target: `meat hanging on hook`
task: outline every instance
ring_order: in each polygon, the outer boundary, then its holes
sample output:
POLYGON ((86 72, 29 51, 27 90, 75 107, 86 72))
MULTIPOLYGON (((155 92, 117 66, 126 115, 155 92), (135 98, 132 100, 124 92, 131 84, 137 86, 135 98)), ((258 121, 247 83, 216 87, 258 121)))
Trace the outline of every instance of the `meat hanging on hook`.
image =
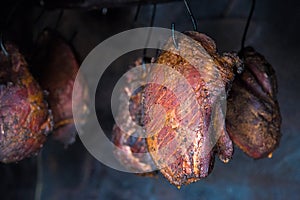
POLYGON ((36 50, 32 59, 33 65, 32 69, 41 87, 49 93, 47 99, 53 114, 54 124, 54 130, 53 135, 54 139, 62 142, 63 144, 68 145, 75 141, 76 131, 72 111, 72 105, 82 113, 82 119, 77 125, 84 124, 89 111, 88 103, 89 99, 88 89, 83 76, 79 72, 79 66, 74 53, 70 46, 56 31, 49 29, 45 29, 38 38, 36 50), (75 89, 74 83, 77 75, 80 84, 77 84, 75 89), (74 90, 74 96, 71 95, 74 90))
POLYGON ((281 122, 281 118, 279 106, 276 95, 277 95, 277 81, 274 69, 272 67, 263 56, 250 47, 246 47, 240 52, 240 56, 244 59, 244 72, 234 80, 232 88, 229 94, 228 103, 228 107, 226 119, 226 126, 231 138, 237 146, 243 150, 248 156, 255 158, 271 157, 272 153, 279 144, 281 136, 280 128, 281 122))
POLYGON ((126 73, 124 86, 120 92, 118 111, 116 121, 119 122, 114 125, 112 133, 112 141, 115 145, 115 150, 114 152, 115 156, 119 161, 127 170, 132 172, 150 176, 155 175, 152 172, 156 170, 156 168, 149 153, 142 128, 144 126, 143 117, 144 119, 143 97, 144 89, 146 85, 146 77, 150 69, 146 64, 152 61, 141 57, 140 59, 136 60, 134 64, 130 69, 134 69, 126 73), (135 70, 137 66, 142 66, 142 70, 135 70), (142 87, 135 88, 138 84, 142 87))
MULTIPOLYGON (((137 136, 133 143, 128 142, 131 134, 126 136, 123 144, 117 143, 118 145, 130 150, 130 154, 122 154, 123 165, 141 170, 148 166, 147 170, 154 168, 158 169, 170 182, 178 187, 197 181, 207 176, 213 170, 214 158, 217 154, 222 162, 227 163, 233 155, 233 142, 253 158, 260 158, 270 155, 278 145, 280 137, 280 124, 281 120, 278 103, 276 99, 277 83, 274 70, 264 57, 248 47, 242 49, 238 55, 226 53, 219 55, 216 50, 216 46, 213 40, 207 36, 195 31, 184 32, 190 39, 183 38, 175 34, 175 24, 172 22, 172 36, 165 46, 168 50, 161 53, 157 58, 155 63, 147 75, 149 79, 144 87, 136 93, 130 92, 132 96, 130 107, 133 118, 138 118, 145 131, 147 136, 145 140, 137 136), (147 159, 141 160, 132 153, 146 153, 147 159), (185 79, 193 89, 189 94, 189 88, 183 85, 185 79), (188 103, 191 96, 196 96, 196 101, 190 104, 188 103), (173 70, 169 71, 163 67, 155 67, 156 64, 161 64, 173 70), (176 76, 184 76, 182 80, 176 76), (255 131, 251 135, 250 130, 255 131)), ((194 29, 197 29, 196 22, 187 2, 184 1, 192 20, 194 29)), ((122 133, 114 128, 115 135, 124 136, 126 131, 122 133)), ((249 18, 245 29, 249 28, 249 18)), ((120 141, 120 137, 115 137, 120 141)), ((245 39, 246 31, 243 37, 245 39)))
MULTIPOLYGON (((224 99, 226 102, 226 94, 230 87, 235 75, 241 71, 241 60, 234 54, 225 53, 222 57, 217 53, 215 44, 213 40, 204 34, 194 31, 184 32, 189 38, 175 37, 174 24, 172 24, 172 38, 167 42, 166 46, 168 50, 164 52, 157 58, 156 63, 162 64, 175 70, 169 74, 165 72, 165 68, 155 68, 150 72, 153 76, 150 82, 156 82, 160 79, 163 84, 148 84, 145 88, 145 128, 148 135, 146 139, 149 151, 155 164, 160 171, 170 182, 178 187, 197 181, 205 177, 211 172, 213 167, 215 154, 226 164, 232 156, 233 152, 233 144, 226 131, 224 122, 226 110, 224 107, 224 99), (177 80, 172 78, 177 71, 185 79, 192 88, 191 93, 188 93, 188 88, 181 88, 184 84, 177 80), (191 99, 189 95, 196 97, 196 101, 191 104, 185 104, 191 99), (155 105, 160 105, 164 108, 165 116, 161 110, 154 109, 155 105), (181 107, 179 98, 185 97, 189 97, 181 101, 185 106, 181 107), (173 92, 177 90, 181 91, 174 95, 173 92), (171 88, 164 86, 170 84, 171 88), (184 126, 188 127, 187 131, 184 126)), ((194 29, 197 30, 196 22, 187 2, 184 1, 192 21, 194 29)))
MULTIPOLYGON (((150 69, 147 64, 153 63, 154 59, 146 56, 147 52, 147 48, 144 48, 142 52, 142 57, 137 59, 132 66, 129 67, 130 71, 126 73, 124 85, 120 93, 117 117, 116 121, 119 122, 114 125, 112 132, 112 141, 115 145, 114 154, 118 161, 129 171, 145 176, 154 176, 156 173, 156 168, 149 153, 144 135, 143 130, 134 125, 136 124, 141 127, 145 126, 143 121, 144 113, 143 102, 144 90, 146 83, 146 78, 150 69), (142 70, 134 70, 141 65, 142 70), (136 85, 140 85, 141 87, 135 88, 136 85), (128 108, 130 112, 127 112, 128 108), (129 100, 129 106, 128 103, 128 98, 129 100)), ((154 23, 156 11, 156 4, 154 4, 150 23, 150 27, 152 27, 154 23)), ((147 47, 151 36, 151 30, 147 33, 145 47, 147 47)), ((139 10, 140 6, 139 4, 138 10, 139 10)), ((137 13, 136 17, 138 16, 138 12, 137 13)))
MULTIPOLYGON (((146 73, 149 83, 145 84, 136 94, 132 89, 125 88, 127 97, 131 95, 130 108, 131 117, 124 115, 118 115, 125 126, 123 130, 115 125, 113 132, 113 140, 117 146, 117 157, 125 167, 135 170, 146 171, 158 169, 170 182, 178 187, 197 181, 205 177, 212 171, 215 154, 226 164, 232 156, 233 150, 232 142, 225 129, 225 104, 220 102, 226 100, 226 93, 229 89, 236 73, 241 71, 241 60, 234 54, 225 54, 221 57, 216 51, 216 46, 213 40, 205 35, 194 31, 186 32, 185 38, 175 35, 174 24, 172 24, 172 36, 165 46, 168 50, 160 54, 150 71, 146 73), (125 123, 132 118, 138 119, 146 133, 145 140, 130 124, 125 123), (189 97, 189 95, 195 98, 194 104, 181 105, 176 97, 189 97), (188 88, 181 88, 184 84, 173 78, 175 73, 187 80, 192 89, 188 94, 188 88), (165 109, 166 117, 163 111, 153 109, 153 105, 160 105, 165 109), (170 74, 164 74, 167 68, 174 69, 170 74), (165 65, 166 68, 156 68, 156 64, 165 65), (174 90, 181 91, 176 95, 172 94, 174 90), (133 142, 130 138, 135 135, 133 142), (164 84, 172 86, 167 88, 164 84), (190 130, 183 128, 188 126, 190 130), (159 80, 163 82, 156 84, 159 80), (181 113, 183 108, 185 114, 181 113)), ((192 19, 194 18, 189 8, 188 10, 192 19)), ((122 111, 126 110, 126 106, 122 106, 122 111)), ((193 22, 195 28, 195 20, 193 22)))
POLYGON ((216 52, 216 46, 213 40, 206 35, 196 32, 185 32, 186 37, 177 37, 178 50, 174 45, 172 38, 165 44, 167 51, 163 52, 157 59, 155 63, 166 66, 151 69, 149 84, 145 87, 145 128, 147 136, 146 140, 149 152, 155 164, 162 174, 173 184, 179 187, 199 180, 207 176, 211 171, 213 167, 215 153, 225 164, 232 157, 233 149, 232 143, 225 129, 225 114, 224 105, 221 104, 222 98, 226 100, 226 92, 230 87, 235 75, 239 69, 241 62, 237 55, 227 53, 222 56, 216 52), (181 80, 185 79, 188 83, 186 88, 181 80), (164 110, 156 109, 154 105, 160 105, 164 110), (173 69, 169 74, 167 68, 173 69), (196 101, 190 102, 193 97, 196 101), (176 73, 184 79, 177 77, 176 73), (192 89, 188 89, 189 85, 192 89))
POLYGON ((5 163, 16 162, 33 155, 36 155, 43 146, 46 139, 47 134, 52 131, 53 125, 52 115, 45 100, 43 91, 30 73, 28 67, 28 65, 23 56, 15 45, 8 42, 4 44, 1 44, 2 48, 0 55, 0 64, 1 68, 0 73, 0 143, 0 161, 5 163))
POLYGON ((235 79, 231 90, 229 94, 228 103, 228 110, 226 118, 227 130, 234 143, 240 148, 249 156, 256 159, 267 157, 272 157, 272 152, 278 147, 281 136, 280 128, 281 124, 281 118, 279 105, 277 99, 277 80, 274 69, 265 58, 265 57, 256 51, 251 47, 244 47, 248 30, 255 7, 255 0, 253 0, 252 4, 243 35, 241 45, 241 49, 238 56, 243 60, 244 66, 244 72, 235 79))

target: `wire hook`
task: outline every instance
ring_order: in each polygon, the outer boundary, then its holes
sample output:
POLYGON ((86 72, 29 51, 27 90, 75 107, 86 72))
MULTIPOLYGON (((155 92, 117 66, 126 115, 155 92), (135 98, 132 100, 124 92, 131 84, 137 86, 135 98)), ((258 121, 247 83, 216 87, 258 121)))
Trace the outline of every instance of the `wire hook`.
POLYGON ((173 42, 176 49, 178 50, 178 46, 175 35, 175 23, 173 23, 171 24, 172 36, 173 42))
POLYGON ((139 1, 138 4, 134 18, 134 22, 136 22, 138 18, 140 12, 141 6, 141 1, 139 1))
MULTIPOLYGON (((153 4, 153 9, 150 23, 150 27, 153 27, 155 19, 156 11, 156 4, 153 4)), ((144 47, 143 53, 143 57, 142 61, 143 65, 143 67, 146 71, 145 63, 146 53, 147 49, 145 48, 144 47)), ((150 28, 145 45, 145 47, 147 47, 149 43, 152 31, 150 28)))
POLYGON ((6 57, 10 56, 9 55, 9 53, 7 51, 3 42, 3 36, 1 33, 0 38, 0 45, 1 49, 6 57))
POLYGON ((55 28, 53 29, 57 30, 59 25, 64 13, 64 11, 62 8, 59 12, 59 13, 55 26, 55 28))
POLYGON ((244 48, 245 44, 245 42, 248 30, 251 20, 255 7, 256 0, 252 0, 252 4, 249 14, 245 27, 242 39, 241 48, 242 49, 244 48))
POLYGON ((190 6, 188 2, 186 1, 188 0, 184 0, 185 5, 190 16, 193 26, 194 31, 197 31, 198 29, 196 21, 194 16, 190 8, 190 6))

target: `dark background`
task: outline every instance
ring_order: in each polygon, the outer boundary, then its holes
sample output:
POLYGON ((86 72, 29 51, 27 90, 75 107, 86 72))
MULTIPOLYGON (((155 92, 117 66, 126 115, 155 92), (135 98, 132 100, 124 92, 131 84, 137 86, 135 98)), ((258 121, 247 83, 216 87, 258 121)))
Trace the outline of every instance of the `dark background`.
MULTIPOLYGON (((114 170, 102 164, 93 158, 86 150, 78 138, 76 143, 66 148, 61 144, 49 138, 38 158, 31 158, 16 164, 0 165, 0 185, 1 199, 142 199, 149 200, 170 199, 296 199, 300 197, 300 112, 299 103, 300 93, 299 38, 300 6, 297 0, 276 1, 272 0, 258 0, 246 41, 246 45, 251 45, 259 52, 264 55, 273 66, 277 74, 279 89, 278 97, 282 116, 282 139, 279 147, 274 153, 272 159, 252 160, 236 147, 233 159, 227 164, 223 164, 217 158, 213 172, 205 179, 179 189, 169 184, 161 175, 156 178, 146 178, 114 170)), ((5 40, 12 40, 17 44, 25 55, 30 55, 32 45, 38 34, 46 27, 54 28, 73 44, 78 56, 78 60, 82 62, 86 55, 99 43, 109 37, 122 31, 137 27, 149 26, 153 9, 151 4, 141 6, 137 20, 134 20, 137 8, 136 4, 108 8, 106 14, 104 9, 64 9, 62 17, 58 20, 61 9, 46 9, 43 15, 38 18, 43 9, 39 4, 33 1, 3 1, 0 5, 1 31, 5 40)), ((251 0, 190 0, 191 8, 196 18, 200 32, 206 33, 214 39, 220 52, 227 51, 238 51, 240 47, 242 34, 251 5, 251 0)), ((101 102, 95 106, 104 129, 109 136, 113 122, 110 116, 110 111, 106 109, 109 105, 110 93, 114 83, 127 66, 142 54, 136 53, 116 61, 107 72, 101 83, 105 85, 97 95, 101 102)), ((183 1, 176 1, 157 5, 154 26, 170 28, 173 21, 177 31, 192 30, 192 25, 183 1)))

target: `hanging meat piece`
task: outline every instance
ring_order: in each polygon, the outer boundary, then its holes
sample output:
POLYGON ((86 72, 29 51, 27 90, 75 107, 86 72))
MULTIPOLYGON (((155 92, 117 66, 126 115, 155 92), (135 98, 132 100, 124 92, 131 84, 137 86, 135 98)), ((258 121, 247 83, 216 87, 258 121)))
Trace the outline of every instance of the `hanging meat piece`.
MULTIPOLYGON (((149 67, 144 66, 144 70, 131 70, 126 74, 124 86, 120 92, 119 105, 116 122, 119 122, 114 125, 112 135, 112 142, 116 145, 114 153, 116 157, 119 161, 127 170, 132 172, 150 176, 155 174, 151 172, 154 172, 156 168, 149 153, 144 135, 143 110, 143 93, 146 83, 146 74, 149 73, 149 67)), ((143 64, 142 61, 144 61, 140 58, 133 64, 135 65, 130 68, 134 68, 143 64)))
POLYGON ((53 114, 54 124, 53 138, 59 141, 66 145, 73 143, 75 141, 76 131, 73 118, 72 109, 72 105, 82 113, 82 121, 78 123, 84 124, 85 118, 89 111, 88 106, 88 90, 83 77, 78 73, 79 67, 79 65, 75 57, 74 52, 68 43, 56 32, 46 28, 40 35, 38 39, 36 51, 33 57, 33 68, 34 74, 43 89, 48 91, 48 102, 53 114), (78 74, 79 84, 74 89, 74 84, 77 74, 78 74), (74 90, 74 99, 72 96, 73 88, 74 90))
POLYGON ((263 56, 250 47, 246 47, 239 53, 244 61, 245 71, 234 80, 232 88, 229 94, 227 115, 226 118, 226 124, 227 130, 233 142, 249 156, 257 159, 269 156, 271 158, 272 153, 279 144, 281 136, 280 130, 281 118, 278 101, 277 100, 277 81, 274 69, 272 67, 263 56))
POLYGON ((29 71, 27 63, 22 55, 14 45, 8 43, 4 45, 9 55, 5 55, 4 51, 0 51, 0 161, 5 163, 16 162, 33 155, 36 155, 42 147, 46 140, 46 136, 52 129, 52 115, 44 98, 44 93, 29 71))
POLYGON ((221 56, 216 51, 216 46, 213 40, 206 35, 196 32, 186 32, 187 37, 179 36, 175 38, 171 38, 165 45, 166 50, 156 60, 157 66, 153 67, 148 78, 148 84, 145 89, 145 119, 144 123, 146 131, 148 149, 156 166, 160 169, 161 173, 173 184, 179 187, 199 180, 207 176, 212 170, 214 161, 214 157, 216 153, 223 162, 228 162, 232 155, 233 151, 232 143, 225 129, 226 103, 226 93, 230 87, 236 73, 240 71, 241 61, 236 55, 227 53, 221 56))

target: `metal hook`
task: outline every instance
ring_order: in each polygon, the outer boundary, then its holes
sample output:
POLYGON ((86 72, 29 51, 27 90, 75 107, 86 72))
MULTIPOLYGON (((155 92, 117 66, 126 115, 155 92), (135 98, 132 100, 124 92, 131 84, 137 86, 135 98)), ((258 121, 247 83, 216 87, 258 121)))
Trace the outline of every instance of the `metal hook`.
POLYGON ((55 30, 57 30, 59 23, 60 22, 62 17, 64 13, 64 11, 62 8, 59 13, 59 15, 55 25, 55 30))
POLYGON ((255 5, 256 1, 254 0, 252 0, 252 4, 249 14, 246 24, 243 35, 242 39, 241 48, 242 50, 244 47, 246 38, 248 30, 250 23, 255 7, 255 5))
POLYGON ((10 56, 9 55, 9 53, 7 51, 3 42, 3 36, 1 33, 0 40, 0 45, 1 49, 6 57, 10 56))
POLYGON ((171 24, 172 36, 173 42, 176 49, 178 50, 178 46, 175 36, 175 23, 173 23, 171 24))
POLYGON ((190 16, 193 26, 194 31, 197 31, 198 29, 196 21, 194 16, 190 8, 190 6, 188 2, 186 1, 188 0, 184 0, 185 5, 190 16))
POLYGON ((156 4, 153 4, 153 9, 150 23, 150 27, 153 27, 156 13, 156 4))
MULTIPOLYGON (((153 27, 156 13, 156 4, 153 4, 153 9, 150 23, 150 27, 153 27)), ((145 61, 146 53, 147 49, 145 48, 144 47, 143 54, 143 60, 142 58, 143 62, 142 60, 143 64, 143 69, 145 69, 146 71, 145 65, 145 61)), ((147 47, 149 43, 151 34, 152 32, 151 28, 150 31, 149 31, 145 45, 145 47, 147 47)))
POLYGON ((34 21, 34 25, 36 25, 45 13, 46 12, 46 8, 43 7, 41 11, 38 15, 34 21))
POLYGON ((138 18, 140 12, 141 6, 141 1, 139 1, 136 12, 134 19, 134 22, 136 22, 138 18))

